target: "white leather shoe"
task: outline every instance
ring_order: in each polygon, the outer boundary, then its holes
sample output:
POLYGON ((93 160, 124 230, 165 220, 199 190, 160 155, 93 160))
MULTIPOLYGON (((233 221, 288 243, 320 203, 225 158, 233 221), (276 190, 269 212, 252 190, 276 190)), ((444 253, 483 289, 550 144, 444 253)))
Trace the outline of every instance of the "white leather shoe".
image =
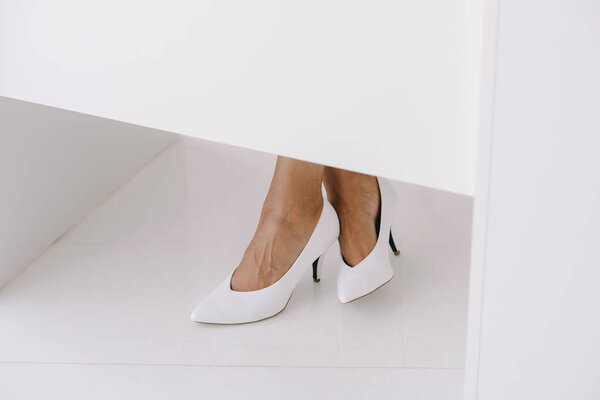
POLYGON ((348 303, 373 292, 391 280, 393 276, 393 270, 391 264, 388 243, 395 255, 399 254, 394 243, 391 230, 391 224, 397 200, 394 189, 384 180, 377 177, 380 194, 380 222, 377 242, 370 254, 358 264, 353 267, 346 264, 343 259, 340 266, 337 279, 337 289, 339 300, 343 303, 348 303))
POLYGON ((259 321, 275 315, 282 311, 286 306, 296 285, 312 264, 313 268, 313 278, 315 282, 319 282, 319 270, 322 263, 322 256, 337 239, 339 234, 339 224, 336 212, 326 199, 323 199, 323 208, 318 222, 304 248, 289 270, 275 283, 265 288, 253 291, 234 291, 231 287, 231 279, 235 270, 231 272, 227 278, 196 306, 191 315, 191 320, 195 322, 218 324, 239 324, 259 321))

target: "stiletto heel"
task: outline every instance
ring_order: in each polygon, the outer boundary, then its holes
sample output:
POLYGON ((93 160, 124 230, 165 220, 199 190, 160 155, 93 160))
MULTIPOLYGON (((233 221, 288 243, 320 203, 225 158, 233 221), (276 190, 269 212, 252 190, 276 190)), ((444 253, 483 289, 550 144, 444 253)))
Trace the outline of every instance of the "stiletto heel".
POLYGON ((393 278, 393 271, 389 255, 388 243, 395 254, 399 254, 392 237, 391 230, 391 224, 395 207, 397 201, 394 189, 385 180, 377 178, 380 196, 380 209, 378 221, 377 240, 375 246, 369 255, 359 263, 352 267, 348 265, 342 260, 337 279, 337 287, 339 300, 343 303, 348 303, 370 294, 388 282, 393 278), (387 238, 385 232, 390 232, 387 238))
POLYGON ((316 283, 320 282, 319 272, 320 272, 323 257, 322 256, 318 258, 312 263, 313 273, 313 281, 316 283))
POLYGON ((328 201, 323 198, 323 207, 319 220, 303 250, 285 274, 278 281, 265 288, 247 292, 236 291, 231 288, 231 279, 235 270, 230 273, 228 277, 199 303, 191 314, 191 321, 214 324, 239 324, 259 321, 273 316, 282 311, 286 306, 296 285, 300 281, 312 264, 313 268, 313 278, 315 282, 319 281, 319 270, 321 266, 324 254, 337 239, 339 234, 339 222, 336 212, 328 201))
POLYGON ((391 229, 390 228, 389 240, 389 244, 393 252, 396 256, 400 254, 400 251, 398 251, 394 241, 391 229))

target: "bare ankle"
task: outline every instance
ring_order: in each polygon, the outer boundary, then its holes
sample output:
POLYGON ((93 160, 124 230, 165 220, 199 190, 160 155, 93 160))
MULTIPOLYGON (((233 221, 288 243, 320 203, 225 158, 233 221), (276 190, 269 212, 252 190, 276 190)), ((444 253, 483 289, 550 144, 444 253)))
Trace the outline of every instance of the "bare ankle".
POLYGON ((279 223, 296 222, 305 220, 309 220, 314 217, 320 215, 323 204, 323 200, 321 196, 317 198, 310 198, 302 200, 298 199, 295 199, 291 201, 280 201, 267 199, 264 204, 261 216, 261 221, 273 223, 279 223))

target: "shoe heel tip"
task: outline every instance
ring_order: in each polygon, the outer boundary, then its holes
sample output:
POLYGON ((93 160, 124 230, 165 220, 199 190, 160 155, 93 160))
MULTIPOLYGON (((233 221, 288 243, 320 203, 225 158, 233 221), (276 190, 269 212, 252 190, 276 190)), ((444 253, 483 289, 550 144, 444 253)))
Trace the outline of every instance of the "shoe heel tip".
POLYGON ((392 253, 396 256, 400 255, 400 251, 395 251, 392 253))
POLYGON ((320 278, 313 278, 313 281, 316 283, 320 282, 320 278))

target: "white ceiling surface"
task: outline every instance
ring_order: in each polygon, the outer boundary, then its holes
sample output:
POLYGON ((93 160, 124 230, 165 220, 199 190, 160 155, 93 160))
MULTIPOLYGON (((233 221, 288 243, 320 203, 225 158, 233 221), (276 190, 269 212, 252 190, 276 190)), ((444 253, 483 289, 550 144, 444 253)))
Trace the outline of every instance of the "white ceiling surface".
POLYGON ((383 176, 465 194, 473 194, 476 157, 477 115, 480 48, 481 0, 428 0, 416 2, 378 1, 307 0, 302 2, 219 0, 154 2, 107 0, 103 2, 0 0, 0 95, 236 145, 383 176))

